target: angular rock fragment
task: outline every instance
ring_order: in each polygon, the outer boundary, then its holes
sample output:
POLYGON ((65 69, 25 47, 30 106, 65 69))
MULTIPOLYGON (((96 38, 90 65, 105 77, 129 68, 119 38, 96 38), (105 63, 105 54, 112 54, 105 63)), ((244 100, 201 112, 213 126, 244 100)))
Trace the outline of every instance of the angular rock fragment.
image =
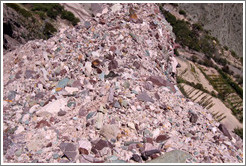
POLYGON ((143 92, 139 94, 138 93, 137 98, 138 100, 146 102, 152 102, 153 104, 154 100, 153 99, 149 97, 149 95, 145 92, 143 92))
POLYGON ((218 128, 219 128, 221 132, 231 140, 232 138, 229 132, 226 127, 222 124, 220 124, 218 128))
POLYGON ((107 140, 114 139, 116 138, 118 133, 119 133, 119 129, 117 125, 107 125, 109 124, 105 125, 101 128, 100 133, 100 134, 104 136, 107 140))
POLYGON ((77 148, 74 144, 70 143, 66 143, 62 142, 59 146, 61 150, 64 154, 70 161, 74 161, 78 153, 77 148))
POLYGON ((192 123, 196 123, 198 119, 198 115, 194 113, 192 113, 190 117, 190 122, 192 123))
POLYGON ((170 137, 167 135, 160 135, 156 138, 156 142, 159 143, 163 142, 169 139, 170 137))

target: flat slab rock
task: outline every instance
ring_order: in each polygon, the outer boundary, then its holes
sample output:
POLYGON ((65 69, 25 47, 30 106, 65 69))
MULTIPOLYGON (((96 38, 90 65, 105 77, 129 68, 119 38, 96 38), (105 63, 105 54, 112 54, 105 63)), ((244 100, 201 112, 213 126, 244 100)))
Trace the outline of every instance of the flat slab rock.
POLYGON ((187 159, 192 157, 189 153, 178 150, 174 150, 169 152, 168 152, 163 155, 160 156, 155 159, 148 161, 146 162, 149 163, 185 163, 187 159))

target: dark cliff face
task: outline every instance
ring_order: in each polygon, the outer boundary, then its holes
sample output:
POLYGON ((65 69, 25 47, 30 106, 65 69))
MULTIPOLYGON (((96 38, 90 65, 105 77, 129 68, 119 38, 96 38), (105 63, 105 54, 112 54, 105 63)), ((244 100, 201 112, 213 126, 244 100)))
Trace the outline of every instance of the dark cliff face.
POLYGON ((222 45, 225 45, 236 52, 238 56, 243 56, 243 5, 242 3, 234 4, 230 3, 208 4, 197 4, 193 3, 191 4, 185 3, 183 4, 179 4, 179 9, 186 11, 186 12, 192 21, 197 22, 204 24, 205 29, 210 30, 212 35, 216 37, 222 45))
POLYGON ((4 3, 3 8, 3 42, 4 54, 6 51, 10 51, 18 47, 19 45, 24 44, 28 41, 36 39, 43 38, 42 33, 42 26, 36 21, 32 17, 26 18, 22 15, 21 15, 11 8, 7 6, 4 3))

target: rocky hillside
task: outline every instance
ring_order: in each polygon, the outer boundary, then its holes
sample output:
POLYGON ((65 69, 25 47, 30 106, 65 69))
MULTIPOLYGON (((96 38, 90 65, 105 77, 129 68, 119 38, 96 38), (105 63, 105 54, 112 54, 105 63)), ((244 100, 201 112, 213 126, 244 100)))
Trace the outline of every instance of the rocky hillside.
POLYGON ((75 27, 64 29, 48 40, 40 40, 30 41, 13 51, 4 54, 3 59, 3 146, 3 162, 14 163, 114 163, 243 163, 243 143, 241 138, 232 132, 228 131, 225 126, 214 119, 208 110, 184 97, 180 92, 175 82, 171 79, 169 69, 168 56, 173 54, 175 38, 170 25, 159 11, 159 7, 155 4, 101 4, 102 12, 75 27))
POLYGON ((54 35, 58 30, 64 26, 68 26, 75 25, 79 22, 78 18, 74 17, 73 13, 70 12, 64 9, 64 7, 58 4, 52 3, 54 4, 40 4, 38 3, 34 4, 18 3, 20 4, 14 3, 5 3, 3 6, 3 43, 4 53, 15 49, 21 45, 24 44, 30 40, 41 39, 47 39, 54 35))
POLYGON ((205 29, 210 30, 212 35, 216 37, 223 46, 227 46, 236 52, 237 55, 241 57, 243 56, 243 3, 209 3, 207 4, 203 3, 199 4, 191 3, 178 3, 178 8, 185 11, 189 19, 195 22, 199 22, 203 24, 205 29))

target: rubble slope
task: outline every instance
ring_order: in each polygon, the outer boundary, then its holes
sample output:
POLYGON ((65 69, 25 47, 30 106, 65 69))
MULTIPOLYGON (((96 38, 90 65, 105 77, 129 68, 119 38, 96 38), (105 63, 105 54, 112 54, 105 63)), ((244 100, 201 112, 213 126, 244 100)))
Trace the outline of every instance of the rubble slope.
POLYGON ((103 4, 102 13, 73 28, 66 29, 48 40, 39 40, 31 41, 13 51, 3 55, 3 130, 4 162, 21 163, 37 162, 42 163, 67 163, 71 162, 84 163, 115 163, 136 162, 140 163, 147 162, 167 163, 189 162, 236 163, 243 162, 243 144, 241 139, 233 133, 229 133, 223 124, 217 123, 212 117, 209 111, 183 97, 175 84, 170 81, 167 59, 168 55, 173 53, 172 45, 175 38, 172 32, 172 28, 161 14, 156 4, 125 4, 103 4))

